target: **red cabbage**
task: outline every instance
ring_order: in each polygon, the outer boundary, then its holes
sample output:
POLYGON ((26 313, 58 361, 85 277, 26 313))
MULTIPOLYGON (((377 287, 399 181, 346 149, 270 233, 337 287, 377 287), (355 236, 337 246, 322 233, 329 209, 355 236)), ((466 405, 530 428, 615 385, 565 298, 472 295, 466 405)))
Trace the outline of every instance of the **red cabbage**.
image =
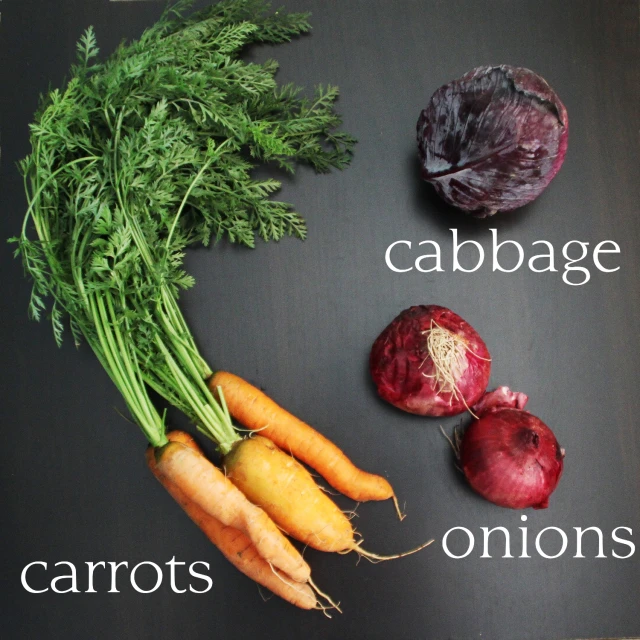
POLYGON ((423 178, 433 184, 439 195, 451 205, 480 216, 516 209, 538 197, 559 170, 564 160, 568 142, 568 119, 565 107, 544 79, 527 69, 503 65, 477 68, 437 90, 417 122, 417 136, 423 178))

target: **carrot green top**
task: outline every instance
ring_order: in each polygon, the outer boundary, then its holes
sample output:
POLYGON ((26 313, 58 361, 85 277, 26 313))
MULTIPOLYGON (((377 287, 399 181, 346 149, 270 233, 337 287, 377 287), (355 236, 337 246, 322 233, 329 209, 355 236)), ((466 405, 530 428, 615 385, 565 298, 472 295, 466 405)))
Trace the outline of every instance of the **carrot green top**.
POLYGON ((29 313, 37 320, 48 308, 58 343, 67 323, 76 342, 87 341, 122 394, 136 422, 154 446, 165 444, 164 422, 148 396, 149 387, 183 411, 226 452, 238 438, 225 407, 213 397, 203 380, 212 372, 200 354, 178 306, 178 292, 193 285, 193 278, 182 269, 184 251, 191 244, 224 237, 253 248, 256 236, 276 240, 287 234, 305 238, 304 220, 285 203, 269 199, 281 184, 275 180, 253 180, 250 173, 257 161, 271 161, 292 172, 296 161, 309 162, 318 172, 347 165, 354 140, 336 129, 341 120, 332 108, 338 89, 320 86, 310 101, 293 85, 278 86, 275 81, 276 62, 248 63, 239 57, 244 46, 252 42, 281 43, 309 29, 307 14, 266 13, 264 0, 226 0, 187 16, 189 2, 182 0, 166 10, 158 22, 134 42, 121 46, 102 62, 90 27, 78 43, 78 60, 65 87, 48 92, 30 128, 32 152, 20 164, 29 203, 17 249, 34 284, 29 313))

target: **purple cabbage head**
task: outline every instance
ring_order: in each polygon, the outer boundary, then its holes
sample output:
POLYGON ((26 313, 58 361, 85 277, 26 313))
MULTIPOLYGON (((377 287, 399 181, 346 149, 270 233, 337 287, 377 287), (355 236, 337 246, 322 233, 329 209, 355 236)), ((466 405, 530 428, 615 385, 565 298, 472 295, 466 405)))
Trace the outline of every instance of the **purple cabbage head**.
POLYGON ((516 209, 537 198, 560 169, 566 153, 568 141, 568 119, 565 107, 544 79, 527 69, 503 65, 477 68, 437 90, 417 122, 417 135, 423 178, 433 184, 439 195, 451 205, 480 216, 516 209))

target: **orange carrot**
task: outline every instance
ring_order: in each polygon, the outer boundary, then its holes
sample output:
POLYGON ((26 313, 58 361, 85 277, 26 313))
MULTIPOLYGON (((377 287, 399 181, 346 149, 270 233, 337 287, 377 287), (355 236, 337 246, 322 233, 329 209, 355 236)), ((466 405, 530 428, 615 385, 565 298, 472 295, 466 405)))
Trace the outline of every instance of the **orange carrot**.
POLYGON ((259 554, 275 568, 290 576, 296 582, 307 582, 310 577, 310 568, 299 553, 263 510, 249 502, 245 495, 226 478, 224 474, 202 455, 188 446, 177 441, 171 442, 154 450, 156 468, 163 478, 172 483, 191 501, 209 515, 220 521, 223 525, 230 526, 243 532, 255 546, 259 554))
POLYGON ((220 387, 231 415, 248 429, 258 430, 284 451, 288 452, 320 473, 330 485, 345 495, 357 501, 393 499, 400 518, 402 517, 394 491, 389 482, 381 476, 365 472, 356 467, 337 446, 310 426, 297 418, 281 407, 260 390, 236 375, 226 372, 218 371, 209 380, 209 387, 214 392, 220 387))
MULTIPOLYGON (((256 548, 242 531, 226 526, 204 511, 184 494, 177 486, 167 480, 158 470, 153 448, 149 447, 146 454, 147 462, 153 474, 176 502, 183 508, 187 515, 191 518, 231 564, 251 579, 292 604, 303 609, 314 609, 319 607, 316 595, 309 584, 294 582, 290 577, 275 569, 259 554, 256 548)), ((166 436, 172 442, 180 442, 201 454, 200 449, 193 438, 183 431, 173 431, 166 436)))

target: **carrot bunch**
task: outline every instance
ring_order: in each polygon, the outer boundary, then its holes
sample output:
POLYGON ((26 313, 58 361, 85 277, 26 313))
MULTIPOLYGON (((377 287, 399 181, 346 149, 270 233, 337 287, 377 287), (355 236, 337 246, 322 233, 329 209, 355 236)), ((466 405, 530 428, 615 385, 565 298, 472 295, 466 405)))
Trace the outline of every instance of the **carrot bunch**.
POLYGON ((48 311, 58 343, 68 328, 77 344, 86 341, 110 377, 151 447, 146 457, 153 472, 203 531, 239 569, 291 602, 305 608, 336 606, 312 582, 308 565, 283 532, 312 547, 327 551, 356 552, 372 559, 383 558, 362 549, 348 519, 319 488, 300 462, 315 468, 331 485, 355 500, 393 499, 400 514, 396 496, 386 479, 358 470, 335 445, 276 405, 261 392, 233 375, 213 372, 201 354, 178 305, 178 294, 195 283, 182 267, 186 247, 224 237, 252 248, 256 236, 276 241, 288 233, 305 238, 304 220, 287 204, 269 198, 280 185, 276 180, 256 180, 252 175, 254 161, 272 161, 293 172, 295 162, 306 162, 321 172, 348 165, 354 140, 339 129, 340 119, 333 106, 338 90, 331 86, 318 86, 314 100, 303 97, 295 86, 277 87, 274 62, 248 63, 239 54, 251 42, 281 43, 310 29, 306 15, 278 11, 268 16, 268 4, 259 0, 225 0, 188 15, 189 0, 178 0, 139 40, 124 44, 105 59, 99 58, 95 34, 88 28, 78 44, 78 58, 64 87, 47 92, 30 128, 31 153, 20 163, 28 205, 20 235, 13 239, 33 286, 29 313, 37 320, 48 311), (225 470, 216 468, 185 434, 167 433, 165 420, 150 397, 150 389, 184 413, 198 429, 217 444, 225 470), (231 418, 261 434, 243 439, 231 418))
POLYGON ((190 436, 182 432, 168 433, 169 444, 147 450, 147 461, 153 473, 205 534, 238 569, 289 602, 302 608, 320 608, 326 612, 328 607, 317 599, 319 595, 333 607, 338 606, 312 582, 308 567, 280 531, 311 547, 326 552, 346 553, 353 551, 371 560, 384 560, 402 557, 426 547, 430 542, 408 552, 390 556, 382 556, 362 549, 348 518, 317 484, 309 472, 296 458, 302 460, 318 472, 335 488, 357 501, 393 499, 400 516, 396 497, 391 486, 383 477, 359 470, 339 448, 311 427, 283 409, 261 391, 238 376, 225 372, 217 372, 208 380, 223 405, 243 426, 260 434, 236 441, 223 459, 224 473, 207 460, 190 436))

